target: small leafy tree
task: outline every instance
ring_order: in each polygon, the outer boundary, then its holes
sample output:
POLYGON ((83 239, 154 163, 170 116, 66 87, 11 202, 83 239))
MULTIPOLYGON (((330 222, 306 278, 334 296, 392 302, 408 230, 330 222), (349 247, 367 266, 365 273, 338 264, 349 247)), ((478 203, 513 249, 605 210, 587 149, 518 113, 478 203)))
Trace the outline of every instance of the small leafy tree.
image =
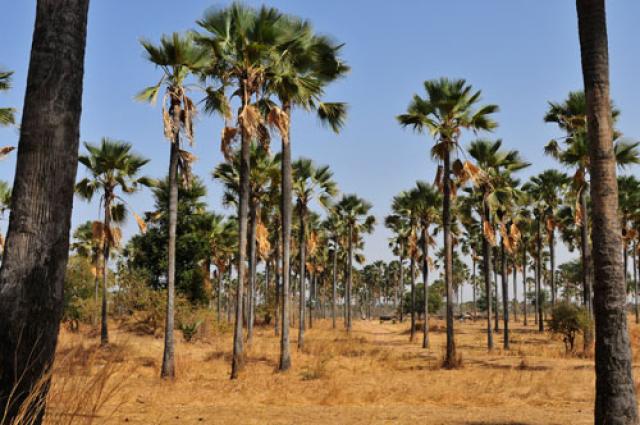
POLYGON ((585 309, 569 303, 560 303, 555 306, 552 311, 551 318, 549 322, 549 329, 554 333, 562 335, 567 353, 573 353, 576 336, 581 333, 583 335, 590 331, 592 324, 589 314, 585 309))

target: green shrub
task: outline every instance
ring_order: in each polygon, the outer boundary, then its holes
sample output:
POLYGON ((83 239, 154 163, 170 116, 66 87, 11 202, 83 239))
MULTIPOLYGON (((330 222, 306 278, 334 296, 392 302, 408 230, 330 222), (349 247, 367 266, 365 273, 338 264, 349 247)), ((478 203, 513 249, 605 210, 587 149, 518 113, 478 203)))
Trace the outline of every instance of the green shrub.
POLYGON ((186 342, 191 342, 195 336, 203 322, 203 320, 199 320, 195 322, 184 322, 179 324, 179 328, 182 333, 183 337, 186 342))
POLYGON ((582 333, 583 337, 587 332, 591 332, 592 325, 592 321, 587 311, 583 308, 565 302, 559 304, 554 307, 551 313, 551 318, 549 322, 549 328, 552 332, 562 335, 567 354, 573 352, 575 347, 575 340, 577 335, 582 333))

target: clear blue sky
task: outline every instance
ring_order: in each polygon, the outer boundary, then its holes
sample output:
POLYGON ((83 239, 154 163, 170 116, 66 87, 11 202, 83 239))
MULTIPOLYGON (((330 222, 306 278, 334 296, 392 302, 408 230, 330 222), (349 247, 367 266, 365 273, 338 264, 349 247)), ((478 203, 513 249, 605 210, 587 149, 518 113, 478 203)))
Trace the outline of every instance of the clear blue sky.
MULTIPOLYGON (((412 186, 416 179, 433 180, 434 166, 427 153, 432 140, 400 128, 393 118, 404 110, 413 93, 421 89, 423 80, 444 76, 465 78, 476 88, 482 89, 485 102, 497 103, 501 108, 496 136, 504 139, 506 146, 519 149, 533 165, 522 177, 558 166, 542 154, 542 145, 559 132, 541 121, 548 100, 562 100, 568 91, 581 88, 581 79, 575 2, 570 0, 507 1, 503 0, 407 0, 392 2, 381 0, 278 0, 266 4, 311 20, 318 30, 345 42, 344 56, 353 69, 349 77, 331 87, 326 98, 350 103, 350 114, 345 131, 338 136, 319 126, 315 118, 297 114, 293 127, 294 156, 304 155, 331 166, 343 192, 355 192, 374 203, 374 212, 380 221, 388 212, 390 200, 400 190, 412 186)), ((144 60, 138 41, 141 36, 157 41, 162 33, 189 30, 207 7, 228 2, 205 0, 173 1, 92 0, 90 8, 81 139, 96 142, 103 136, 129 140, 139 153, 152 159, 146 173, 158 177, 166 174, 169 147, 162 134, 159 109, 133 102, 134 93, 157 81, 160 72, 144 60)), ((628 137, 640 138, 640 87, 638 54, 640 3, 636 0, 608 1, 612 95, 622 114, 619 127, 628 137)), ((22 108, 36 0, 7 2, 0 17, 0 66, 15 71, 14 90, 0 96, 0 105, 22 108)), ((220 187, 210 179, 210 171, 222 158, 219 150, 220 120, 202 115, 198 120, 195 153, 199 158, 194 170, 208 184, 210 207, 220 212, 220 187)), ((391 259, 386 240, 388 234, 381 224, 367 242, 366 259, 391 259)), ((76 199, 73 215, 74 226, 97 215, 97 207, 76 199)), ((150 193, 139 193, 130 200, 140 213, 153 205, 150 193)), ((0 164, 0 179, 13 180, 15 154, 0 164)), ((17 143, 17 129, 0 129, 0 145, 17 143)), ((136 230, 131 222, 126 235, 136 230)), ((85 176, 81 166, 78 177, 85 176)), ((247 1, 258 6, 263 2, 247 1)))

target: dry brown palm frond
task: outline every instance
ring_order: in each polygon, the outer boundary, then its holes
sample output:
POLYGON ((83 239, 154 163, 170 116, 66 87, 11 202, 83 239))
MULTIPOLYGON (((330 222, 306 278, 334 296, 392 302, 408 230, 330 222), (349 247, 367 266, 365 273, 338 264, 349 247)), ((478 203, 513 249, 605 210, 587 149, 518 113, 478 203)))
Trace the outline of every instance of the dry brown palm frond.
POLYGON ((417 245, 417 238, 415 232, 416 231, 412 231, 408 239, 408 249, 410 257, 411 258, 417 258, 417 250, 418 252, 417 245))
POLYGON ((483 220, 483 232, 485 237, 491 246, 493 247, 496 245, 495 234, 493 227, 489 224, 490 223, 486 220, 487 219, 483 220))
POLYGON ((109 228, 108 227, 107 231, 111 245, 114 247, 119 247, 122 237, 121 229, 119 227, 113 226, 109 228))
POLYGON ((282 137, 288 136, 289 132, 289 118, 286 112, 281 109, 277 107, 272 107, 268 114, 267 120, 270 126, 276 128, 282 137))
POLYGON ((265 225, 260 221, 256 224, 256 236, 257 248, 259 256, 262 260, 266 260, 269 256, 271 249, 271 245, 269 241, 269 236, 268 231, 265 225))
POLYGON ((105 234, 104 229, 104 224, 100 221, 93 221, 92 224, 92 234, 93 240, 101 244, 103 243, 105 234))
POLYGON ((520 243, 522 235, 518 227, 515 223, 512 223, 509 230, 509 237, 511 240, 514 247, 518 245, 520 243))
POLYGON ((578 192, 578 193, 575 205, 575 212, 574 217, 575 225, 578 227, 582 227, 584 222, 584 214, 582 206, 580 201, 581 193, 583 189, 583 187, 581 187, 578 192))
POLYGON ((242 129, 244 136, 252 139, 256 137, 258 133, 258 128, 262 120, 259 110, 253 105, 247 103, 244 107, 238 117, 239 124, 242 129))
POLYGON ((555 229, 555 227, 556 227, 554 218, 552 216, 548 216, 545 223, 547 232, 548 232, 550 236, 551 234, 555 229))
POLYGON ((221 147, 221 151, 225 159, 225 160, 229 162, 233 160, 233 155, 232 144, 236 137, 238 133, 238 128, 225 126, 222 131, 221 147))
POLYGON ((434 185, 439 188, 439 189, 442 193, 443 190, 443 181, 442 183, 443 177, 443 166, 439 165, 437 169, 436 176, 434 180, 434 185))
POLYGON ((166 138, 173 143, 175 141, 173 129, 173 124, 170 116, 166 108, 166 101, 168 97, 167 93, 162 103, 162 111, 163 129, 165 138, 166 138))
POLYGON ((181 171, 182 184, 188 188, 191 184, 192 178, 191 165, 197 158, 196 156, 189 152, 185 150, 179 150, 179 168, 181 171))
POLYGON ((194 102, 187 96, 183 94, 182 100, 183 106, 182 117, 181 117, 184 130, 190 145, 192 146, 194 141, 193 118, 197 111, 194 102))
POLYGON ((141 232, 141 233, 145 233, 147 229, 147 225, 143 219, 134 211, 131 211, 138 225, 141 232))

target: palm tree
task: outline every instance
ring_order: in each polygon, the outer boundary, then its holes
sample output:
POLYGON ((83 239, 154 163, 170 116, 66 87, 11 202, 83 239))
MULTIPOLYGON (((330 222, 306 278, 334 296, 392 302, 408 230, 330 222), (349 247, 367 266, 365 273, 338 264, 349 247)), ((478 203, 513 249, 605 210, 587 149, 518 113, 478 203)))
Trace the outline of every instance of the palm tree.
POLYGON ((175 250, 178 196, 178 171, 182 173, 183 182, 188 183, 190 179, 190 164, 195 157, 182 148, 181 133, 192 143, 194 138, 193 127, 193 117, 196 112, 195 104, 187 95, 186 81, 190 74, 203 68, 208 62, 206 52, 195 44, 192 35, 188 34, 184 36, 174 32, 171 36, 163 35, 158 46, 146 40, 140 41, 150 62, 163 70, 162 76, 156 85, 146 88, 136 96, 137 100, 155 103, 163 87, 165 92, 162 101, 162 116, 164 135, 170 142, 169 177, 170 200, 169 205, 169 223, 167 285, 167 303, 164 348, 161 378, 175 378, 174 341, 173 333, 174 326, 175 265, 175 250))
MULTIPOLYGON (((15 108, 6 107, 2 107, 0 110, 0 126, 7 126, 15 124, 15 108)), ((0 92, 9 90, 11 87, 11 79, 13 72, 0 69, 0 92)))
MULTIPOLYGON (((442 219, 445 255, 445 285, 447 289, 447 345, 445 366, 454 367, 456 363, 456 355, 454 335, 452 267, 453 252, 451 230, 451 198, 456 191, 451 179, 452 164, 450 155, 459 148, 458 142, 463 128, 476 131, 493 129, 498 125, 488 117, 499 109, 496 105, 487 105, 474 110, 476 103, 480 100, 481 92, 475 91, 463 80, 451 80, 442 78, 438 80, 425 81, 424 86, 427 95, 425 99, 415 94, 406 114, 398 116, 398 120, 402 126, 410 126, 419 132, 428 131, 435 138, 436 143, 431 150, 432 157, 443 164, 438 169, 437 184, 443 191, 442 219)), ((456 162, 455 168, 463 169, 462 163, 456 162)))
POLYGON ((591 191, 593 228, 592 233, 594 260, 594 307, 596 327, 596 385, 595 424, 636 424, 639 420, 632 369, 632 362, 626 316, 626 289, 624 285, 621 254, 622 246, 618 209, 615 159, 612 137, 613 133, 609 91, 608 46, 604 0, 577 0, 577 6, 583 76, 587 107, 587 119, 590 156, 591 191))
POLYGON ((217 270, 217 284, 218 282, 216 301, 217 301, 216 312, 217 322, 221 322, 222 299, 223 289, 223 275, 229 268, 235 249, 235 240, 237 239, 236 230, 237 223, 234 220, 228 219, 221 215, 217 214, 212 214, 210 218, 210 225, 208 239, 211 255, 212 262, 215 266, 217 270))
POLYGON ((38 425, 43 421, 49 379, 47 373, 53 363, 63 308, 63 287, 68 256, 70 224, 78 154, 88 7, 89 0, 61 2, 49 0, 38 0, 22 119, 12 202, 5 252, 0 273, 0 317, 4 318, 0 326, 0 408, 5 423, 12 423, 22 409, 32 414, 33 424, 38 425), (33 388, 43 388, 38 394, 34 394, 33 388))
MULTIPOLYGON (((112 249, 118 247, 121 238, 120 229, 116 226, 125 221, 127 208, 126 201, 117 193, 131 194, 138 190, 140 186, 150 186, 154 183, 147 177, 138 177, 141 168, 150 161, 131 152, 132 144, 103 137, 99 146, 84 143, 89 155, 79 156, 79 162, 87 168, 91 176, 80 180, 76 186, 76 190, 79 196, 87 201, 91 201, 97 192, 100 197, 100 205, 103 209, 103 222, 93 229, 95 237, 99 239, 103 256, 102 263, 102 303, 101 326, 101 344, 106 346, 109 342, 107 316, 107 282, 109 255, 112 249)), ((141 218, 133 212, 142 232, 146 226, 141 218)))
POLYGON ((336 183, 332 180, 333 175, 328 166, 316 166, 310 159, 302 158, 297 160, 292 164, 293 174, 293 192, 296 197, 296 207, 298 211, 299 223, 300 287, 300 307, 298 345, 298 349, 302 349, 304 345, 304 330, 305 326, 304 311, 306 305, 305 298, 305 284, 307 233, 307 218, 309 210, 309 204, 316 198, 323 207, 328 208, 331 200, 337 193, 337 188, 336 183))
POLYGON ((393 250, 393 253, 398 256, 398 282, 396 292, 396 299, 399 299, 399 305, 400 321, 403 322, 403 317, 404 279, 404 260, 407 249, 408 238, 410 234, 410 229, 408 220, 401 214, 396 213, 385 217, 385 226, 391 230, 395 235, 390 239, 390 246, 393 250))
POLYGON ((345 194, 336 205, 336 211, 347 230, 347 274, 346 279, 347 331, 350 334, 352 330, 352 291, 354 247, 362 233, 371 233, 375 224, 375 217, 372 215, 368 215, 372 206, 366 201, 353 194, 345 194))
POLYGON ((439 222, 439 206, 441 203, 441 195, 438 189, 423 181, 418 181, 415 188, 411 190, 410 194, 412 201, 412 205, 420 225, 421 234, 419 239, 420 241, 420 249, 422 253, 422 269, 424 292, 424 299, 423 312, 424 316, 423 335, 423 348, 429 348, 429 330, 428 287, 430 262, 429 253, 429 247, 436 244, 430 234, 430 227, 439 222))
POLYGON ((334 204, 331 208, 323 224, 323 226, 328 234, 332 264, 332 299, 331 303, 332 327, 334 330, 336 327, 336 311, 337 293, 338 271, 338 258, 340 254, 341 246, 341 240, 345 233, 344 225, 341 221, 336 208, 334 204))
POLYGON ((343 127, 346 117, 346 104, 323 102, 324 89, 332 82, 345 75, 349 69, 339 57, 342 46, 325 36, 316 35, 313 28, 309 22, 288 16, 279 20, 286 34, 286 41, 276 46, 278 60, 269 69, 269 74, 265 80, 267 92, 276 96, 280 105, 270 104, 268 118, 270 125, 278 130, 281 138, 281 183, 282 257, 282 324, 279 370, 284 371, 289 369, 291 365, 289 350, 289 330, 284 324, 288 323, 289 309, 288 301, 289 287, 291 221, 293 204, 292 199, 291 120, 292 110, 297 107, 307 110, 315 110, 321 122, 329 125, 336 134, 343 127))
MULTIPOLYGON (((73 237, 74 241, 71 245, 71 249, 78 255, 89 260, 92 266, 95 279, 94 282, 94 311, 97 312, 99 299, 100 276, 102 275, 100 262, 102 246, 101 236, 94 234, 94 229, 100 229, 103 223, 97 222, 87 221, 74 230, 73 237)), ((95 324, 96 317, 93 315, 92 320, 95 324)))
POLYGON ((556 298, 555 273, 555 234, 557 215, 561 200, 561 195, 566 189, 570 181, 569 177, 565 174, 556 170, 550 169, 532 177, 528 183, 523 186, 523 189, 527 191, 538 204, 542 215, 540 219, 544 221, 547 233, 548 248, 550 255, 550 275, 551 297, 551 305, 554 306, 556 298))

